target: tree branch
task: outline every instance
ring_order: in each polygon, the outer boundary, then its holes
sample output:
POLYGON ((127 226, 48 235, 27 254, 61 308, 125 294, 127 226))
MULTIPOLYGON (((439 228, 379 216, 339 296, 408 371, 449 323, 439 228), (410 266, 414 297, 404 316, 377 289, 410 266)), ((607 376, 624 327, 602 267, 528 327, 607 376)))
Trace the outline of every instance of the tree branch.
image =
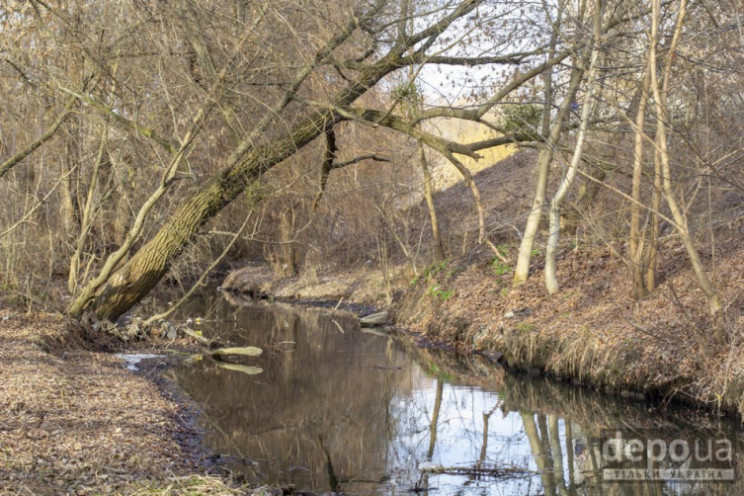
POLYGON ((57 118, 38 139, 30 143, 23 149, 6 161, 0 165, 0 179, 11 169, 41 146, 45 142, 52 138, 60 126, 66 119, 67 119, 77 98, 70 98, 60 114, 57 118))
POLYGON ((60 85, 59 89, 73 96, 74 99, 79 99, 86 102, 94 108, 113 118, 118 123, 129 128, 147 138, 151 139, 168 151, 172 155, 178 152, 178 147, 165 139, 158 136, 154 129, 140 125, 140 124, 123 116, 115 111, 109 106, 87 95, 78 93, 61 86, 60 85))

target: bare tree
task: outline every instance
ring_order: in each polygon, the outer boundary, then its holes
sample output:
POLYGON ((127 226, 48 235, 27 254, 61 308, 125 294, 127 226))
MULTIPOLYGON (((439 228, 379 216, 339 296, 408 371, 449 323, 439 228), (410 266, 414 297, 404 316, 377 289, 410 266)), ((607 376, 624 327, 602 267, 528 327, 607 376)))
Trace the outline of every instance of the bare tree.
MULTIPOLYGON (((563 135, 566 123, 571 111, 575 96, 581 84, 584 73, 579 64, 572 70, 565 96, 554 119, 552 119, 554 97, 553 80, 553 74, 549 67, 544 76, 545 98, 542 127, 542 133, 545 140, 538 157, 535 193, 527 219, 518 254, 517 262, 513 278, 513 284, 517 285, 526 281, 529 274, 529 266, 539 225, 543 215, 543 210, 545 203, 550 167, 554 153, 563 135)), ((559 3, 556 20, 552 30, 550 52, 555 54, 558 34, 562 26, 565 4, 559 3)), ((577 22, 581 22, 585 9, 585 4, 583 0, 579 5, 577 22)))
POLYGON ((387 0, 211 2, 138 0, 49 2, 10 0, 0 16, 0 93, 8 103, 0 115, 0 246, 2 287, 30 301, 41 300, 49 278, 65 279, 72 298, 66 312, 77 317, 90 310, 102 318, 117 319, 166 276, 178 279, 181 267, 208 268, 228 248, 275 261, 300 275, 305 259, 329 264, 341 251, 321 250, 346 237, 346 259, 358 262, 384 253, 387 262, 444 258, 451 223, 435 203, 430 166, 439 159, 463 178, 477 223, 479 241, 495 250, 488 236, 493 220, 467 161, 482 161, 488 148, 517 143, 539 147, 534 188, 514 274, 514 284, 526 281, 541 222, 549 213, 546 268, 548 291, 556 291, 555 266, 561 211, 570 205, 573 184, 586 179, 576 230, 608 244, 618 256, 628 256, 636 299, 654 290, 665 239, 681 239, 712 313, 721 305, 699 244, 702 231, 716 254, 715 182, 741 189, 739 108, 742 104, 741 40, 735 19, 742 7, 735 2, 640 2, 636 0, 516 2, 512 0, 387 0), (594 217, 587 200, 601 188, 625 202, 611 222, 594 217), (449 137, 436 127, 443 120, 466 121, 494 133, 487 139, 449 137), (538 108, 541 103, 531 128, 509 127, 498 117, 503 108, 538 108), (590 23, 600 4, 604 10, 600 32, 601 78, 592 73, 590 23), (244 226, 246 212, 257 212, 251 240, 233 234, 244 226), (418 251, 432 226, 431 249, 418 251), (700 213, 707 191, 706 218, 700 213), (661 234, 671 226, 673 237, 661 234))
POLYGON ((549 216, 549 235, 546 249, 545 262, 545 281, 548 292, 552 294, 558 291, 558 281, 556 275, 556 255, 560 232, 560 212, 561 204, 574 180, 581 162, 588 127, 594 105, 594 98, 595 90, 598 85, 597 76, 597 69, 602 33, 602 18, 603 10, 602 0, 595 0, 593 7, 593 25, 592 38, 587 75, 587 89, 582 105, 579 128, 577 134, 571 161, 550 203, 549 216))
POLYGON ((686 217, 677 200, 672 184, 672 177, 667 139, 667 124, 668 120, 667 105, 667 98, 672 65, 675 51, 678 45, 685 19, 687 4, 686 0, 680 0, 674 32, 668 55, 664 64, 662 77, 660 79, 657 68, 657 44, 659 39, 658 28, 660 21, 660 0, 652 0, 652 26, 651 43, 649 49, 649 60, 651 87, 654 98, 657 124, 656 131, 656 149, 661 166, 660 172, 663 195, 675 221, 675 226, 683 242, 699 284, 706 297, 710 313, 715 314, 720 310, 721 304, 716 290, 711 283, 693 240, 686 217))
MULTIPOLYGON (((386 2, 380 1, 365 9, 355 11, 348 21, 326 39, 305 64, 301 65, 284 91, 251 131, 243 138, 218 171, 185 200, 158 232, 127 261, 120 268, 116 268, 132 245, 126 242, 107 262, 102 272, 86 286, 68 308, 68 314, 79 315, 92 304, 100 318, 116 319, 149 292, 163 276, 185 245, 192 241, 203 225, 269 169, 291 156, 348 116, 338 111, 352 103, 391 72, 426 57, 427 51, 452 24, 474 10, 481 3, 475 0, 467 0, 456 3, 448 3, 427 14, 435 17, 432 22, 416 32, 391 42, 386 50, 371 60, 372 53, 363 53, 347 61, 333 61, 349 82, 334 92, 325 104, 312 106, 303 118, 289 126, 281 125, 274 136, 260 144, 260 139, 283 112, 297 103, 308 103, 299 92, 308 78, 334 58, 342 45, 356 35, 374 34, 380 30, 380 18, 386 2), (419 45, 412 55, 408 48, 419 45)), ((167 188, 180 162, 172 161, 160 187, 147 204, 154 204, 167 188)), ((141 222, 135 222, 135 228, 140 229, 141 222)), ((201 119, 194 119, 197 126, 201 119)))

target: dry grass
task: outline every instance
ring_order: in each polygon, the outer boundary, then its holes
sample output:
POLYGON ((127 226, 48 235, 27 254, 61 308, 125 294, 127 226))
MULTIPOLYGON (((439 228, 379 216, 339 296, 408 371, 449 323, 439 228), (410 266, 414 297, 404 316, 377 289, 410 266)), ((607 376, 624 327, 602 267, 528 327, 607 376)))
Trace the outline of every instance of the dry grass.
POLYGON ((402 322, 427 336, 452 344, 464 350, 477 350, 500 355, 505 364, 518 369, 537 371, 556 377, 613 391, 630 391, 703 403, 712 408, 744 413, 744 321, 741 298, 744 249, 733 247, 718 262, 719 284, 722 300, 730 304, 722 316, 713 319, 706 314, 705 301, 685 260, 673 248, 663 253, 669 273, 660 288, 650 297, 635 303, 628 297, 630 291, 626 267, 604 247, 586 247, 578 251, 563 251, 559 273, 563 291, 551 297, 544 290, 541 269, 536 269, 527 284, 511 289, 511 272, 495 276, 486 256, 453 260, 447 273, 411 289, 401 303, 399 317, 402 322), (433 283, 448 290, 454 295, 450 299, 435 298, 428 289, 433 283), (511 318, 506 316, 507 312, 525 308, 530 310, 511 318), (716 331, 726 336, 724 342, 717 342, 713 337, 716 331))
POLYGON ((249 491, 245 489, 232 488, 227 486, 222 478, 213 476, 202 476, 190 475, 192 476, 172 477, 165 480, 152 483, 138 483, 141 487, 131 492, 131 496, 185 496, 208 495, 221 496, 252 494, 256 496, 261 496, 271 494, 269 491, 261 488, 249 491))

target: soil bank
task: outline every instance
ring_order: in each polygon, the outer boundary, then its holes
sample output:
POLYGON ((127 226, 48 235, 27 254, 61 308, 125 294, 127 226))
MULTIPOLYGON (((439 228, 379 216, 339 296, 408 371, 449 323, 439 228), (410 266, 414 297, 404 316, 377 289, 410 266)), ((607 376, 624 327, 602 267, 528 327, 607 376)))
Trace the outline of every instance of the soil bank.
POLYGON ((197 433, 190 425, 191 407, 172 390, 157 382, 158 370, 153 370, 151 375, 127 370, 125 362, 109 352, 124 348, 120 341, 101 332, 97 333, 58 315, 21 315, 0 311, 0 447, 3 459, 0 463, 0 494, 56 495, 61 494, 246 494, 217 477, 206 476, 200 462, 196 439, 197 433))

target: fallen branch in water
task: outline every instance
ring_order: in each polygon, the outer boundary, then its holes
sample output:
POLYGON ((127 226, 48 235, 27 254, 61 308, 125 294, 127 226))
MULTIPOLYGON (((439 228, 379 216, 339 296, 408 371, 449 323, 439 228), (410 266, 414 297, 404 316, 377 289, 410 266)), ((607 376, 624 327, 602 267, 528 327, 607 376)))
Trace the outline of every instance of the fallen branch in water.
POLYGON ((420 467, 421 472, 433 474, 464 475, 478 477, 504 478, 523 477, 533 476, 536 472, 524 468, 516 467, 499 467, 492 465, 485 465, 477 464, 472 466, 453 467, 431 466, 420 467))
POLYGON ((384 324, 387 320, 390 314, 386 311, 379 312, 360 317, 360 323, 363 327, 366 326, 378 326, 384 324))

